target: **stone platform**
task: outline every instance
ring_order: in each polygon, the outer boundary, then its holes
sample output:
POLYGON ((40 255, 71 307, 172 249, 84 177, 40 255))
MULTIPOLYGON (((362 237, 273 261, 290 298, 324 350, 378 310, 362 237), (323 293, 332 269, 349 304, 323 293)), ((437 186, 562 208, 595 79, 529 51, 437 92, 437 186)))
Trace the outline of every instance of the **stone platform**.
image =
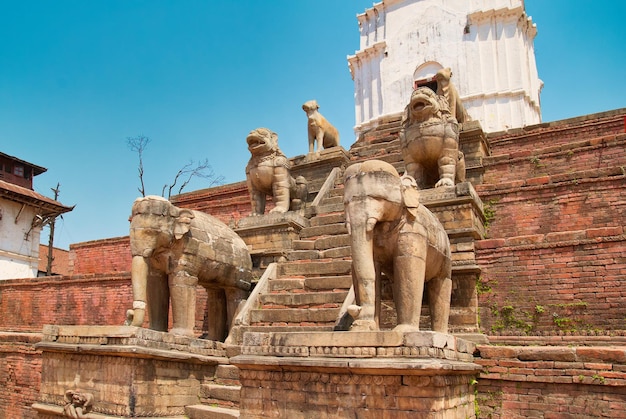
POLYGON ((441 418, 474 418, 474 392, 472 386, 480 368, 473 360, 474 343, 449 335, 433 332, 400 333, 388 332, 246 333, 241 354, 231 359, 231 363, 240 368, 241 395, 240 410, 242 418, 253 419, 270 417, 301 418, 413 418, 418 417, 441 418))
POLYGON ((185 337, 129 326, 54 326, 46 325, 43 332, 43 339, 36 347, 42 351, 42 376, 39 402, 32 406, 42 419, 64 417, 64 409, 68 405, 66 394, 70 391, 92 399, 88 418, 150 417, 155 418, 184 418, 185 406, 198 404, 202 386, 211 382, 214 378, 217 365, 228 363, 223 343, 185 337))

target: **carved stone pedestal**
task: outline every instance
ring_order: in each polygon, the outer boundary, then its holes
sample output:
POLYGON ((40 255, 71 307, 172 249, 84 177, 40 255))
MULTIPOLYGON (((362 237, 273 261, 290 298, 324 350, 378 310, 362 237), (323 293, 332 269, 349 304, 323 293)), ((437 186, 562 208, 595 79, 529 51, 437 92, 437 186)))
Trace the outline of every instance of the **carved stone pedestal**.
POLYGON ((228 362, 222 344, 218 342, 176 336, 146 329, 127 326, 44 326, 44 338, 36 347, 42 351, 42 376, 39 402, 34 404, 33 408, 41 419, 64 417, 64 410, 81 409, 81 414, 87 412, 89 418, 153 417, 184 418, 185 406, 198 405, 202 387, 213 380, 217 366, 228 362), (88 406, 81 406, 81 399, 90 401, 88 406), (78 398, 72 406, 71 398, 72 394, 78 398))
POLYGON ((472 362, 473 343, 452 336, 434 332, 399 333, 390 331, 384 332, 259 333, 245 333, 242 354, 230 359, 240 370, 241 393, 240 410, 241 418, 258 419, 270 417, 293 418, 415 418, 419 417, 438 418, 475 418, 473 382, 481 367, 472 362))
POLYGON ((244 218, 238 221, 234 230, 244 241, 248 245, 253 261, 254 267, 263 269, 273 262, 278 262, 281 257, 285 256, 288 251, 293 248, 292 241, 299 239, 299 234, 301 230, 309 225, 309 220, 298 212, 292 211, 284 213, 270 213, 258 216, 252 216, 244 218))
MULTIPOLYGON (((420 190, 420 202, 426 206, 441 222, 449 236, 451 249, 453 290, 452 294, 449 327, 450 332, 457 334, 462 333, 475 342, 486 342, 485 337, 479 334, 478 319, 478 302, 476 286, 481 270, 476 262, 474 242, 482 239, 485 233, 485 219, 483 213, 483 204, 470 182, 464 182, 454 186, 420 190)), ((427 316, 423 316, 424 326, 428 325, 430 320, 427 316)))

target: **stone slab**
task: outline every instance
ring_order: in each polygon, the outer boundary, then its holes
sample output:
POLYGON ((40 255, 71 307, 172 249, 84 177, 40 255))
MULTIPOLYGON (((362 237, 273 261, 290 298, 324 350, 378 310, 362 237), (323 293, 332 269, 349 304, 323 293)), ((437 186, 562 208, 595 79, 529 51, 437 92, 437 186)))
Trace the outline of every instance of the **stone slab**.
POLYGON ((66 403, 64 397, 68 390, 93 395, 93 411, 86 417, 99 418, 145 417, 156 418, 184 418, 185 406, 197 403, 201 388, 213 383, 218 365, 228 364, 225 346, 220 342, 178 336, 137 327, 97 326, 66 326, 46 325, 42 340, 35 348, 42 351, 42 375, 39 401, 32 407, 39 412, 56 417, 66 403))

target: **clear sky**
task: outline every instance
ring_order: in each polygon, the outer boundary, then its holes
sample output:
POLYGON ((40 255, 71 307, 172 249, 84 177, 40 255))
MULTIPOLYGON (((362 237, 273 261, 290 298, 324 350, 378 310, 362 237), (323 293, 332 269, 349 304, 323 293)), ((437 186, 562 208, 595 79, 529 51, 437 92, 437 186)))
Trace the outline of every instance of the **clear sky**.
MULTIPOLYGON (((170 183, 178 169, 191 160, 208 158, 215 172, 229 183, 245 180, 245 166, 249 158, 244 138, 251 129, 264 126, 278 132, 280 148, 290 157, 307 153, 306 120, 301 103, 316 98, 324 115, 340 130, 342 144, 347 150, 354 141, 353 85, 345 58, 360 48, 356 15, 372 5, 372 0, 239 0, 235 1, 187 0, 24 0, 18 1, 0 0, 0 151, 49 169, 35 179, 35 191, 53 197, 51 189, 60 183, 60 202, 77 207, 57 223, 55 245, 66 249, 73 243, 127 235, 131 203, 138 196, 137 155, 127 148, 126 138, 145 134, 152 139, 144 154, 146 193, 160 195, 163 184, 170 183)), ((544 122, 626 107, 626 1, 557 0, 526 0, 526 8, 539 28, 535 44, 539 76, 545 83, 541 97, 544 122)), ((205 188, 206 180, 193 181, 184 191, 205 188)), ((41 240, 47 243, 45 228, 41 240)))

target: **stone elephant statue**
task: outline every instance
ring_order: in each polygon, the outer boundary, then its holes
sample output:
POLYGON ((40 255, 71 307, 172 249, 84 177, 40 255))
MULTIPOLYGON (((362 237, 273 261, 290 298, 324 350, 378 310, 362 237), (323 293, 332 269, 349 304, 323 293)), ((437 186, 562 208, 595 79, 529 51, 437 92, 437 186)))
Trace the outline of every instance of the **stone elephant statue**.
POLYGON ((247 246, 237 234, 219 220, 205 213, 177 207, 164 198, 157 196, 148 196, 134 201, 130 221, 130 243, 132 258, 133 309, 127 312, 127 324, 140 327, 144 322, 146 307, 148 311, 150 330, 167 331, 170 298, 172 309, 172 328, 169 333, 192 336, 195 322, 196 286, 201 285, 207 289, 209 328, 206 338, 214 340, 224 340, 228 333, 230 325, 240 302, 246 298, 251 285, 252 262, 247 246))
POLYGON ((452 285, 449 237, 440 222, 426 207, 419 203, 419 193, 414 179, 407 175, 400 177, 393 166, 383 161, 371 160, 351 165, 346 170, 344 176, 344 201, 347 227, 350 235, 352 254, 352 274, 356 304, 347 310, 355 319, 350 330, 379 330, 381 279, 382 272, 391 280, 393 295, 397 313, 397 325, 394 330, 403 332, 419 330, 422 297, 426 282, 433 331, 447 333, 452 285))
POLYGON ((275 206, 269 213, 283 213, 290 210, 298 210, 304 207, 308 194, 308 187, 306 179, 299 175, 295 180, 290 174, 290 163, 278 146, 278 134, 266 128, 258 128, 251 131, 246 139, 251 156, 246 168, 246 180, 251 199, 252 210, 250 215, 264 215, 266 203, 266 196, 271 195, 275 206))

